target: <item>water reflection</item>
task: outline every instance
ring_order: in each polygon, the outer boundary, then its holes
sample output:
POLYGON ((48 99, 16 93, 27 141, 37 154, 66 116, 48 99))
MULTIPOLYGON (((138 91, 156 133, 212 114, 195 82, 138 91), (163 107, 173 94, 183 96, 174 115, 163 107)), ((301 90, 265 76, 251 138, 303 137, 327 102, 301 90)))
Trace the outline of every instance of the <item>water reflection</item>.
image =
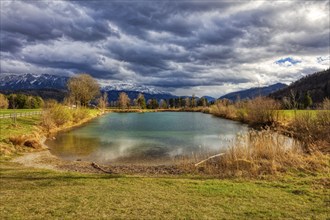
POLYGON ((205 153, 217 153, 228 146, 237 133, 247 131, 247 127, 239 123, 214 117, 200 113, 166 113, 162 113, 126 114, 112 113, 102 117, 83 127, 64 133, 59 134, 55 140, 50 140, 45 143, 50 147, 52 153, 65 159, 74 160, 78 159, 106 163, 118 164, 127 163, 170 163, 175 157, 180 156, 205 153))

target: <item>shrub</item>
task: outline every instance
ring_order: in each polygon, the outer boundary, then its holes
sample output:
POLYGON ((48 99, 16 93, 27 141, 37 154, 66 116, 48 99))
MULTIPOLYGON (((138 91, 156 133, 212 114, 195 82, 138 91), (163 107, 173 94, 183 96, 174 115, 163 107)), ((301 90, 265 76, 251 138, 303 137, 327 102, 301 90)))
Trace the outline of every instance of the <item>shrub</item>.
POLYGON ((221 101, 217 101, 211 110, 212 114, 214 114, 214 115, 230 119, 233 119, 237 117, 237 110, 235 106, 234 105, 230 105, 228 101, 226 100, 219 100, 221 101))
POLYGON ((330 138, 329 134, 330 126, 330 110, 318 110, 316 115, 309 112, 305 112, 301 114, 295 116, 292 122, 291 126, 297 138, 303 142, 304 146, 304 151, 308 153, 316 150, 320 150, 324 152, 330 152, 329 146, 330 144, 330 138))
POLYGON ((254 99, 247 102, 247 120, 252 124, 264 124, 269 125, 278 122, 280 105, 278 102, 272 99, 264 97, 258 97, 254 99))
POLYGON ((55 99, 49 99, 45 101, 44 104, 44 108, 49 109, 54 107, 59 104, 58 103, 55 99))
POLYGON ((41 126, 47 130, 48 131, 49 131, 54 128, 56 127, 56 125, 53 119, 52 118, 51 113, 49 109, 45 110, 44 109, 42 116, 41 122, 41 126))
POLYGON ((79 109, 74 109, 73 112, 73 121, 75 122, 79 122, 79 121, 89 117, 90 115, 88 109, 84 108, 77 108, 79 109))
POLYGON ((6 96, 0 93, 0 109, 7 109, 9 105, 8 98, 7 100, 6 96))
POLYGON ((49 109, 49 113, 51 118, 56 125, 57 126, 61 126, 68 122, 72 121, 73 118, 69 108, 65 106, 59 105, 61 104, 56 104, 51 108, 49 109))
POLYGON ((322 101, 321 109, 326 110, 330 110, 330 99, 326 98, 325 98, 323 102, 322 101))

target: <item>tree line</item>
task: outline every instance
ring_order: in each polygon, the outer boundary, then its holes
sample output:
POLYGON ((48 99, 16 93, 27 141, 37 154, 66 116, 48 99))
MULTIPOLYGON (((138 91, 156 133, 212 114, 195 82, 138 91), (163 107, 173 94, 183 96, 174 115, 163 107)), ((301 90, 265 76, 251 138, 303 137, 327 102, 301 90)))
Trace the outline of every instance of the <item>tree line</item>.
POLYGON ((0 94, 0 109, 35 109, 42 108, 44 105, 44 101, 41 97, 22 94, 10 94, 8 95, 0 94))

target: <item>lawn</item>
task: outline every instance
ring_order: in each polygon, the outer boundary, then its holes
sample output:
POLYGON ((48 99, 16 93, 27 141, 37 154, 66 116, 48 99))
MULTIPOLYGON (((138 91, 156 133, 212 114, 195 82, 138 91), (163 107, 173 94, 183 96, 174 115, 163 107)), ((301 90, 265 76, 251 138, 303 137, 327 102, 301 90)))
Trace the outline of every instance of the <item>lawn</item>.
POLYGON ((126 219, 241 219, 249 218, 254 219, 266 218, 271 219, 280 219, 284 218, 297 219, 327 219, 329 210, 329 189, 324 185, 330 181, 323 176, 302 174, 298 176, 288 176, 275 180, 229 180, 209 179, 186 177, 150 177, 86 174, 58 172, 28 168, 9 162, 1 162, 1 177, 0 214, 2 219, 126 219))

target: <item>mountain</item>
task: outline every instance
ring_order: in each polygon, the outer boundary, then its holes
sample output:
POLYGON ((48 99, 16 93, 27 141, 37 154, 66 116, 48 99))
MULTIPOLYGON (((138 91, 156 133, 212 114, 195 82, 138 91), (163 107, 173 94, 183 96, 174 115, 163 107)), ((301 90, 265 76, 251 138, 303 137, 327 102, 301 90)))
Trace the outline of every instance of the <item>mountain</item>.
POLYGON ((149 87, 132 83, 125 82, 123 83, 117 83, 106 86, 104 86, 101 90, 106 92, 108 93, 109 101, 117 101, 120 93, 125 92, 131 100, 132 100, 136 99, 139 93, 143 94, 146 100, 151 99, 155 99, 159 100, 164 99, 176 98, 177 96, 171 94, 157 89, 153 87, 149 87))
MULTIPOLYGON (((69 77, 46 74, 33 74, 29 73, 25 74, 5 74, 1 73, 0 78, 0 91, 5 94, 16 93, 21 93, 31 95, 38 95, 46 99, 52 98, 61 101, 65 97, 66 93, 66 87, 69 77)), ((118 100, 119 94, 121 92, 126 92, 131 100, 136 99, 139 93, 143 93, 146 99, 146 100, 154 98, 158 100, 163 99, 175 98, 176 96, 156 89, 156 88, 136 84, 132 83, 124 82, 122 83, 114 83, 101 87, 101 91, 105 91, 108 93, 109 101, 114 101, 118 100)))
POLYGON ((0 78, 0 90, 28 90, 33 89, 31 90, 42 89, 57 89, 62 90, 66 89, 66 85, 69 78, 70 77, 52 75, 48 74, 29 74, 31 73, 23 74, 5 74, 1 73, 0 78))
POLYGON ((213 102, 217 99, 216 98, 209 96, 203 96, 200 98, 204 98, 202 97, 207 98, 205 99, 209 102, 213 102))
POLYGON ((276 99, 281 99, 285 97, 290 97, 294 95, 297 101, 301 102, 308 91, 314 103, 318 103, 323 101, 325 97, 330 98, 330 69, 328 69, 323 71, 308 75, 294 82, 287 87, 273 93, 269 95, 276 99))
POLYGON ((252 99, 258 96, 267 96, 272 93, 279 90, 284 88, 288 86, 287 85, 282 83, 277 83, 272 85, 264 87, 256 87, 244 90, 233 92, 220 97, 220 99, 224 99, 225 98, 234 101, 238 99, 238 98, 243 99, 252 99))

